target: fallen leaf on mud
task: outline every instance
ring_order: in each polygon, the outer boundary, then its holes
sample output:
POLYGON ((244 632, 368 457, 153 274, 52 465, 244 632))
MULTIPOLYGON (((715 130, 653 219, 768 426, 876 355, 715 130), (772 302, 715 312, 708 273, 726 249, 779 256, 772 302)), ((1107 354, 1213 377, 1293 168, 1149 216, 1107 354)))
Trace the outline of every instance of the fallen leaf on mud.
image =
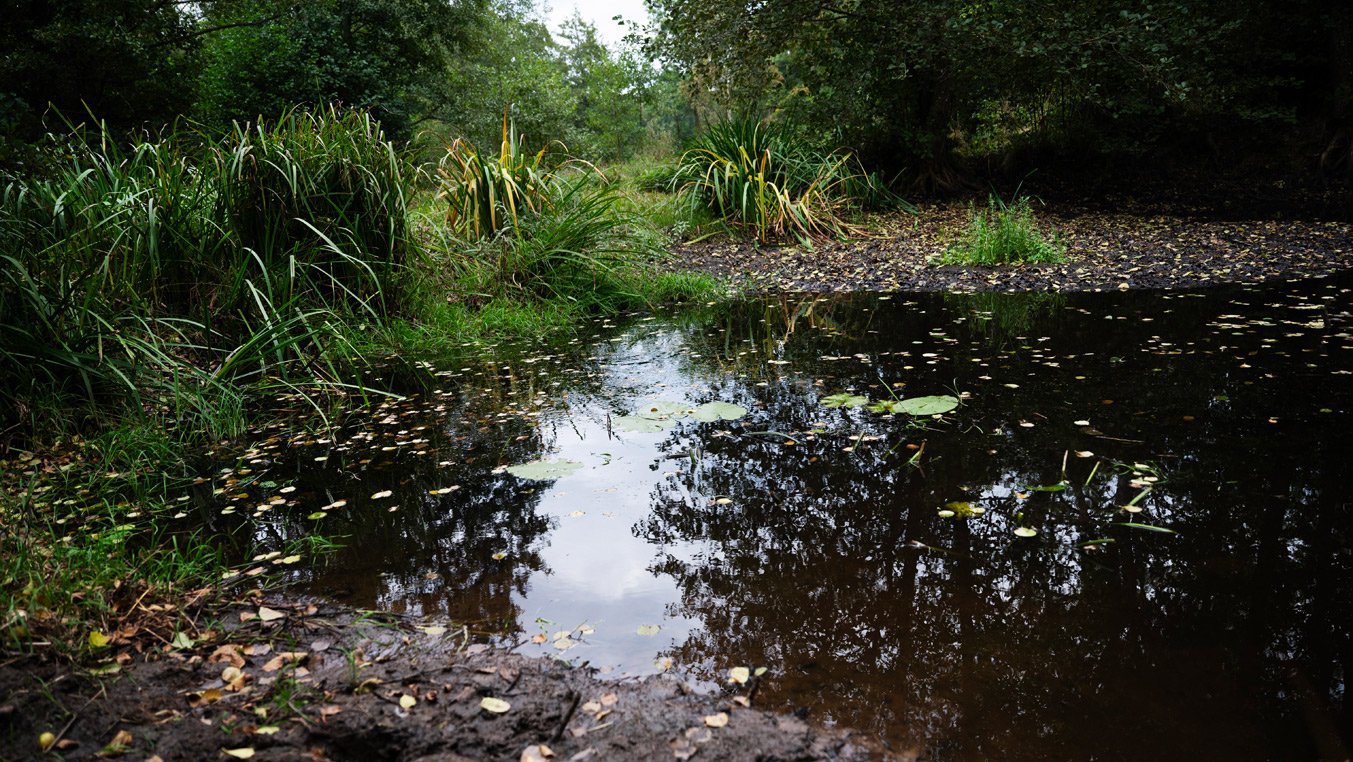
POLYGON ((240 646, 232 644, 228 644, 217 647, 208 658, 208 662, 213 663, 225 662, 234 667, 244 667, 245 661, 240 652, 240 646))
POLYGON ((411 709, 418 703, 416 698, 408 694, 402 694, 399 699, 398 702, 401 708, 407 710, 411 709))
POLYGON ((265 672, 274 672, 280 669, 284 666, 298 664, 308 656, 308 652, 280 652, 265 664, 262 668, 265 672))
POLYGON ((480 704, 481 708, 487 711, 498 714, 504 713, 510 710, 511 706, 508 702, 498 698, 490 697, 486 697, 481 700, 480 704))
POLYGON ((188 695, 188 702, 190 707, 196 708, 214 703, 220 701, 224 695, 221 689, 213 688, 188 695))
MULTIPOLYGON (((246 673, 238 667, 232 665, 228 665, 221 671, 220 678, 223 683, 223 688, 228 691, 237 692, 241 691, 251 679, 250 675, 246 673)), ((203 691, 204 695, 210 691, 203 691)))
POLYGON ((319 713, 321 717, 329 717, 337 714, 342 711, 342 707, 335 705, 327 705, 320 708, 319 713))
POLYGON ((383 490, 372 494, 371 499, 382 499, 390 497, 393 494, 391 490, 383 490))
POLYGON ((280 727, 272 725, 263 726, 257 727, 254 732, 255 734, 264 735, 272 735, 277 733, 280 731, 280 727))
POLYGON ((618 703, 618 695, 612 691, 608 693, 604 694, 600 697, 600 704, 605 707, 613 706, 618 703))
POLYGON ((427 626, 419 628, 420 630, 426 634, 434 637, 438 637, 442 635, 447 631, 445 627, 439 626, 427 626))
POLYGON ((184 650, 190 649, 195 645, 195 641, 184 632, 179 631, 172 640, 170 645, 175 649, 184 650))
POLYGON ((745 708, 750 706, 750 700, 747 696, 734 696, 731 700, 735 705, 741 706, 745 708))
MULTIPOLYGON (((285 613, 266 607, 259 607, 257 614, 258 618, 265 623, 269 623, 285 617, 285 613)), ((243 622, 243 617, 241 617, 243 622)))
POLYGON ((730 669, 729 674, 729 682, 740 685, 744 685, 750 677, 750 670, 746 667, 735 667, 730 669))
POLYGON ((251 747, 241 747, 243 748, 229 749, 223 749, 222 751, 228 756, 239 759, 251 759, 255 754, 255 750, 251 747))
POLYGON ((706 726, 712 728, 721 728, 727 726, 729 719, 728 713, 720 712, 716 714, 705 716, 703 719, 706 726))
POLYGON ((107 646, 111 641, 111 637, 98 631, 91 631, 88 637, 88 641, 91 647, 96 648, 102 648, 107 646))
POLYGON ((110 742, 98 752, 98 756, 116 756, 124 753, 131 744, 133 740, 131 733, 125 730, 119 730, 114 736, 110 742))
POLYGON ((580 706, 583 712, 594 715, 602 711, 602 707, 600 703, 596 701, 588 701, 580 706))
POLYGON ((520 762, 542 762, 554 756, 554 752, 549 747, 542 744, 529 746, 524 749, 520 756, 520 762))

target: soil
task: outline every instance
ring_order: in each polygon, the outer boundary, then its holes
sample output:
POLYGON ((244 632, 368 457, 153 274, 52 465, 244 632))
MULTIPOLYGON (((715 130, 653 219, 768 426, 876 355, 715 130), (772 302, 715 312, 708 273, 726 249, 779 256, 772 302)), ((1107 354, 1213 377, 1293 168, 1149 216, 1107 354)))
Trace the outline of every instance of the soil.
POLYGON ((1065 264, 974 267, 932 264, 959 236, 972 216, 972 207, 962 202, 924 204, 917 214, 880 215, 866 222, 866 235, 850 242, 822 241, 812 247, 761 245, 745 241, 711 240, 681 246, 675 251, 681 268, 723 275, 753 290, 814 291, 1102 291, 1144 288, 1190 288, 1229 283, 1247 283, 1323 274, 1353 266, 1353 225, 1339 221, 1300 219, 1218 219, 1212 214, 1192 216, 1180 210, 1113 212, 1063 205, 1035 209, 1040 225, 1067 245, 1065 264))
POLYGON ((111 646, 124 664, 116 677, 71 673, 69 665, 29 658, 0 665, 0 760, 41 759, 40 736, 49 731, 54 752, 67 759, 109 758, 179 760, 250 758, 257 760, 416 760, 420 762, 457 762, 461 760, 815 760, 896 759, 901 757, 844 730, 822 728, 795 716, 775 715, 752 707, 761 677, 754 676, 717 694, 699 693, 669 676, 601 682, 591 670, 476 643, 459 631, 317 603, 273 600, 223 611, 224 626, 184 649, 115 640, 111 646), (484 707, 485 698, 505 701, 498 713, 484 707))

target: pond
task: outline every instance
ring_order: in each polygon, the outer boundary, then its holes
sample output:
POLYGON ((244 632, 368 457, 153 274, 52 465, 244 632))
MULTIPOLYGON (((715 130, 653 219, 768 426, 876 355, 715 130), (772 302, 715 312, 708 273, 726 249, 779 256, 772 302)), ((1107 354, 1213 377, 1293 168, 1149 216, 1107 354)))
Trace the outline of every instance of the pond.
POLYGON ((211 525, 266 550, 315 531, 338 538, 342 548, 291 567, 301 589, 363 607, 450 618, 484 637, 621 676, 671 671, 714 691, 734 667, 765 668, 757 705, 854 727, 935 759, 1343 759, 1353 720, 1344 682, 1353 654, 1353 512, 1348 490, 1353 279, 1341 276, 1293 283, 1184 292, 774 296, 595 326, 595 334, 560 345, 508 348, 423 369, 423 383, 404 399, 385 399, 337 430, 304 436, 266 429, 242 447, 217 447, 211 525), (962 404, 943 414, 913 416, 876 403, 930 396, 956 396, 962 404), (504 468, 541 460, 560 466, 548 479, 523 478, 504 468))

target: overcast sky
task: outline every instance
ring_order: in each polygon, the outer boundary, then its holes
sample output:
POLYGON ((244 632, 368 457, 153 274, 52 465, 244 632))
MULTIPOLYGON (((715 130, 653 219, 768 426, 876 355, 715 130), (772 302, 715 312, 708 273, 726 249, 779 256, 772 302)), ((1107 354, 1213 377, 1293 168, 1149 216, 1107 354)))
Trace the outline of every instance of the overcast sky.
POLYGON ((592 22, 597 29, 599 35, 606 44, 613 49, 624 35, 626 31, 613 20, 614 16, 621 15, 628 21, 646 22, 648 17, 643 0, 546 0, 549 7, 548 20, 551 31, 557 31, 560 24, 577 10, 584 19, 592 22))

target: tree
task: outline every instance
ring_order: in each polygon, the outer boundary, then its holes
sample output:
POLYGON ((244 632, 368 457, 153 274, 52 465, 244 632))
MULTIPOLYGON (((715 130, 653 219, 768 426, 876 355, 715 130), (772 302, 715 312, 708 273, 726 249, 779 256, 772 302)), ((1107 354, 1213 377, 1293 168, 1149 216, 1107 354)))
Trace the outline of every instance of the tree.
POLYGON ((50 106, 69 119, 80 121, 90 112, 116 129, 163 124, 187 110, 192 98, 196 63, 195 21, 182 10, 183 4, 170 0, 13 0, 5 3, 0 31, 0 136, 9 135, 26 141, 37 137, 47 128, 60 129, 60 123, 43 125, 50 106))
POLYGON ((295 105, 339 104, 372 110, 392 137, 408 138, 415 123, 444 100, 443 70, 454 52, 466 44, 472 27, 481 21, 486 9, 479 3, 449 3, 442 0, 317 0, 300 4, 284 0, 223 0, 207 5, 203 26, 219 30, 204 37, 203 71, 195 114, 209 125, 224 126, 233 121, 275 115, 295 105))
POLYGON ((1220 158, 1224 141, 1246 141, 1260 129, 1279 140, 1303 111, 1348 112, 1348 95, 1332 98, 1327 63, 1348 47, 1347 24, 1338 24, 1340 12, 1314 3, 1279 4, 1272 0, 1072 0, 913 0, 901 4, 882 0, 831 0, 815 3, 775 0, 750 4, 703 0, 650 0, 658 26, 650 47, 680 66, 696 90, 735 111, 758 110, 792 118, 825 143, 844 141, 877 166, 909 169, 928 186, 949 186, 961 181, 961 164, 976 159, 1007 159, 1031 148, 1081 156, 1096 154, 1186 153, 1206 144, 1220 158))

